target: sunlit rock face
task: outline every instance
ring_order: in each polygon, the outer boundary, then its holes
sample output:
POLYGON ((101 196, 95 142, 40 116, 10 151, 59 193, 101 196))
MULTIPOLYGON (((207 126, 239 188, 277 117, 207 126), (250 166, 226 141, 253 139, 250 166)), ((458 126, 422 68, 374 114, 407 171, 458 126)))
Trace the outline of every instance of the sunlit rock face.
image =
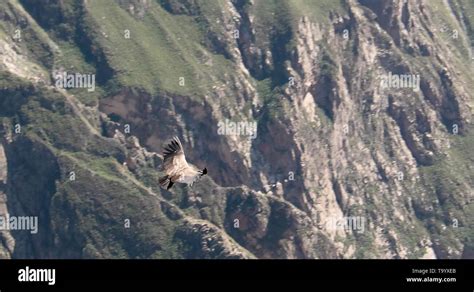
POLYGON ((472 111, 474 86, 472 45, 474 5, 468 1, 373 1, 369 0, 321 1, 211 1, 179 0, 153 1, 131 0, 44 2, 25 0, 0 3, 0 78, 0 213, 39 217, 39 232, 37 237, 22 231, 0 231, 0 258, 469 258, 472 253, 474 180, 472 111), (210 174, 192 188, 178 186, 171 192, 159 188, 162 145, 175 134, 182 140, 187 160, 199 168, 207 167, 210 174), (71 82, 72 87, 57 87, 58 72, 95 78, 93 87, 71 82))

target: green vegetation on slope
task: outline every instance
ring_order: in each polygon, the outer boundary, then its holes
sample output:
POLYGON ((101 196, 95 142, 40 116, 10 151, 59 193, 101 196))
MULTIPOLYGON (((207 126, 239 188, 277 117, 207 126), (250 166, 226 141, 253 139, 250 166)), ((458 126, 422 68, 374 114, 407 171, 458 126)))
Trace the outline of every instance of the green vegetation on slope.
POLYGON ((201 44, 204 34, 196 26, 192 17, 183 15, 172 15, 155 3, 151 3, 143 19, 136 19, 112 0, 91 2, 87 8, 93 20, 95 28, 99 33, 97 41, 104 49, 111 65, 117 73, 119 81, 125 86, 142 88, 152 93, 161 90, 184 95, 191 95, 202 94, 217 82, 216 77, 231 74, 232 64, 221 55, 211 54, 201 44), (130 38, 126 37, 127 29, 130 33, 130 38))

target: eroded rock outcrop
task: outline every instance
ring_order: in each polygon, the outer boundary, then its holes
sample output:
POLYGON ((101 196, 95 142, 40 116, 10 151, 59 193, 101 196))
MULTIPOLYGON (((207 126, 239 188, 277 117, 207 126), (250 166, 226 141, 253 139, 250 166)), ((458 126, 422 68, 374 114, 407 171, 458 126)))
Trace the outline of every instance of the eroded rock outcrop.
POLYGON ((24 138, 10 137, 3 164, 8 163, 8 205, 18 202, 36 212, 47 212, 51 206, 42 206, 30 190, 19 183, 22 166, 50 175, 27 183, 43 190, 41 202, 53 204, 54 215, 43 214, 52 230, 34 244, 19 236, 14 245, 3 242, 2 256, 34 257, 181 257, 204 258, 458 258, 469 254, 473 170, 471 166, 472 132, 472 68, 465 60, 471 28, 460 8, 443 2, 447 14, 441 16, 428 1, 388 1, 348 0, 329 10, 315 2, 311 8, 286 3, 279 8, 260 1, 234 1, 211 5, 195 0, 161 1, 122 0, 111 10, 90 1, 72 7, 54 6, 49 19, 43 9, 35 10, 33 1, 22 1, 25 11, 11 4, 1 20, 12 27, 21 23, 40 39, 41 51, 53 54, 55 65, 27 54, 35 47, 24 49, 12 40, 1 40, 5 50, 1 69, 30 82, 19 86, 3 84, 0 114, 12 128, 20 111, 20 121, 32 127, 24 138), (67 40, 80 48, 86 62, 68 64, 70 68, 93 68, 100 75, 101 97, 86 97, 76 92, 51 91, 29 76, 48 84, 44 72, 22 69, 42 64, 38 68, 65 68, 67 49, 58 45, 72 24, 80 20, 82 24, 67 40), (163 143, 173 135, 181 136, 189 161, 208 168, 210 177, 192 189, 175 188, 172 193, 160 189, 157 183, 163 143), (111 11, 118 11, 131 29, 132 41, 126 42, 108 21, 111 11), (384 77, 407 75, 420 82, 394 88, 381 85, 384 77), (256 135, 234 129, 220 132, 220 124, 239 121, 255 127, 256 135), (439 24, 445 16, 460 35, 458 39, 446 38, 439 24), (132 64, 116 57, 122 48, 143 53, 132 64), (64 180, 75 167, 88 180, 68 185, 64 180), (144 21, 157 24, 158 33, 133 25, 144 21), (40 113, 69 129, 55 128, 35 114, 40 113), (123 220, 131 218, 131 222, 142 221, 135 229, 123 230, 123 220), (38 161, 32 165, 24 161, 26 153, 36 154, 38 161), (151 53, 144 43, 159 38, 151 53), (181 33, 175 34, 175 19, 180 19, 181 33), (17 69, 11 60, 19 56, 20 62, 17 69), (152 85, 140 82, 152 75, 152 85), (109 233, 102 232, 101 226, 112 226, 109 233), (28 95, 45 97, 30 101, 28 95), (72 119, 81 126, 66 123, 72 119), (143 65, 138 71, 134 63, 143 65))

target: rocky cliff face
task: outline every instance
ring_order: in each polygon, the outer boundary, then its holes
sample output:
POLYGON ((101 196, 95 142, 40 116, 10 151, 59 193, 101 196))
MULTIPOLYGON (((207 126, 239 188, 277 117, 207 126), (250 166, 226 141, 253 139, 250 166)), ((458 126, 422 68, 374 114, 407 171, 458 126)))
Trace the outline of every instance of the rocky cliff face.
POLYGON ((0 213, 38 215, 41 229, 38 235, 1 231, 0 252, 1 257, 261 258, 457 258, 472 255, 474 178, 472 112, 474 84, 472 50, 474 6, 468 1, 316 1, 170 1, 69 1, 39 5, 32 1, 9 1, 1 6, 2 83, 0 99, 3 137, 0 158, 0 213), (178 187, 169 192, 158 188, 161 145, 174 134, 182 137, 188 160, 199 166, 207 166, 210 177, 191 189, 178 187), (96 90, 54 88, 54 71, 96 74, 96 90), (19 124, 23 132, 14 132, 19 124))

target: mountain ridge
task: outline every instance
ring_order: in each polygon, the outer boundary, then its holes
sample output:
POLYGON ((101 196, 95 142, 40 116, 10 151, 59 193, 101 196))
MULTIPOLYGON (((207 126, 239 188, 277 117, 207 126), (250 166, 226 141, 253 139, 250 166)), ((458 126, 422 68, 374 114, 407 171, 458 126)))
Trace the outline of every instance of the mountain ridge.
POLYGON ((474 9, 468 1, 337 1, 220 1, 168 0, 72 1, 46 1, 41 5, 29 0, 9 0, 0 5, 2 60, 1 104, 3 165, 8 177, 1 193, 4 213, 39 214, 41 236, 31 238, 20 232, 1 232, 1 256, 9 258, 51 257, 107 258, 460 258, 472 249, 472 204, 474 173, 472 166, 472 114, 474 82, 472 72, 472 20, 474 9), (192 189, 177 189, 172 193, 160 189, 158 182, 161 146, 172 135, 180 135, 189 161, 208 167, 210 177, 192 189), (54 88, 55 73, 61 71, 97 74, 96 90, 91 93, 81 89, 61 90, 54 88), (380 77, 389 74, 419 74, 419 90, 381 88, 380 77), (218 135, 218 123, 227 120, 257 124, 257 135, 254 140, 245 135, 218 135), (327 227, 326 223, 343 218, 365 218, 365 232, 327 227), (20 40, 14 37, 17 29, 22 33, 20 40), (18 135, 14 130, 18 124, 22 130, 18 135), (77 180, 68 181, 72 171, 77 180))

